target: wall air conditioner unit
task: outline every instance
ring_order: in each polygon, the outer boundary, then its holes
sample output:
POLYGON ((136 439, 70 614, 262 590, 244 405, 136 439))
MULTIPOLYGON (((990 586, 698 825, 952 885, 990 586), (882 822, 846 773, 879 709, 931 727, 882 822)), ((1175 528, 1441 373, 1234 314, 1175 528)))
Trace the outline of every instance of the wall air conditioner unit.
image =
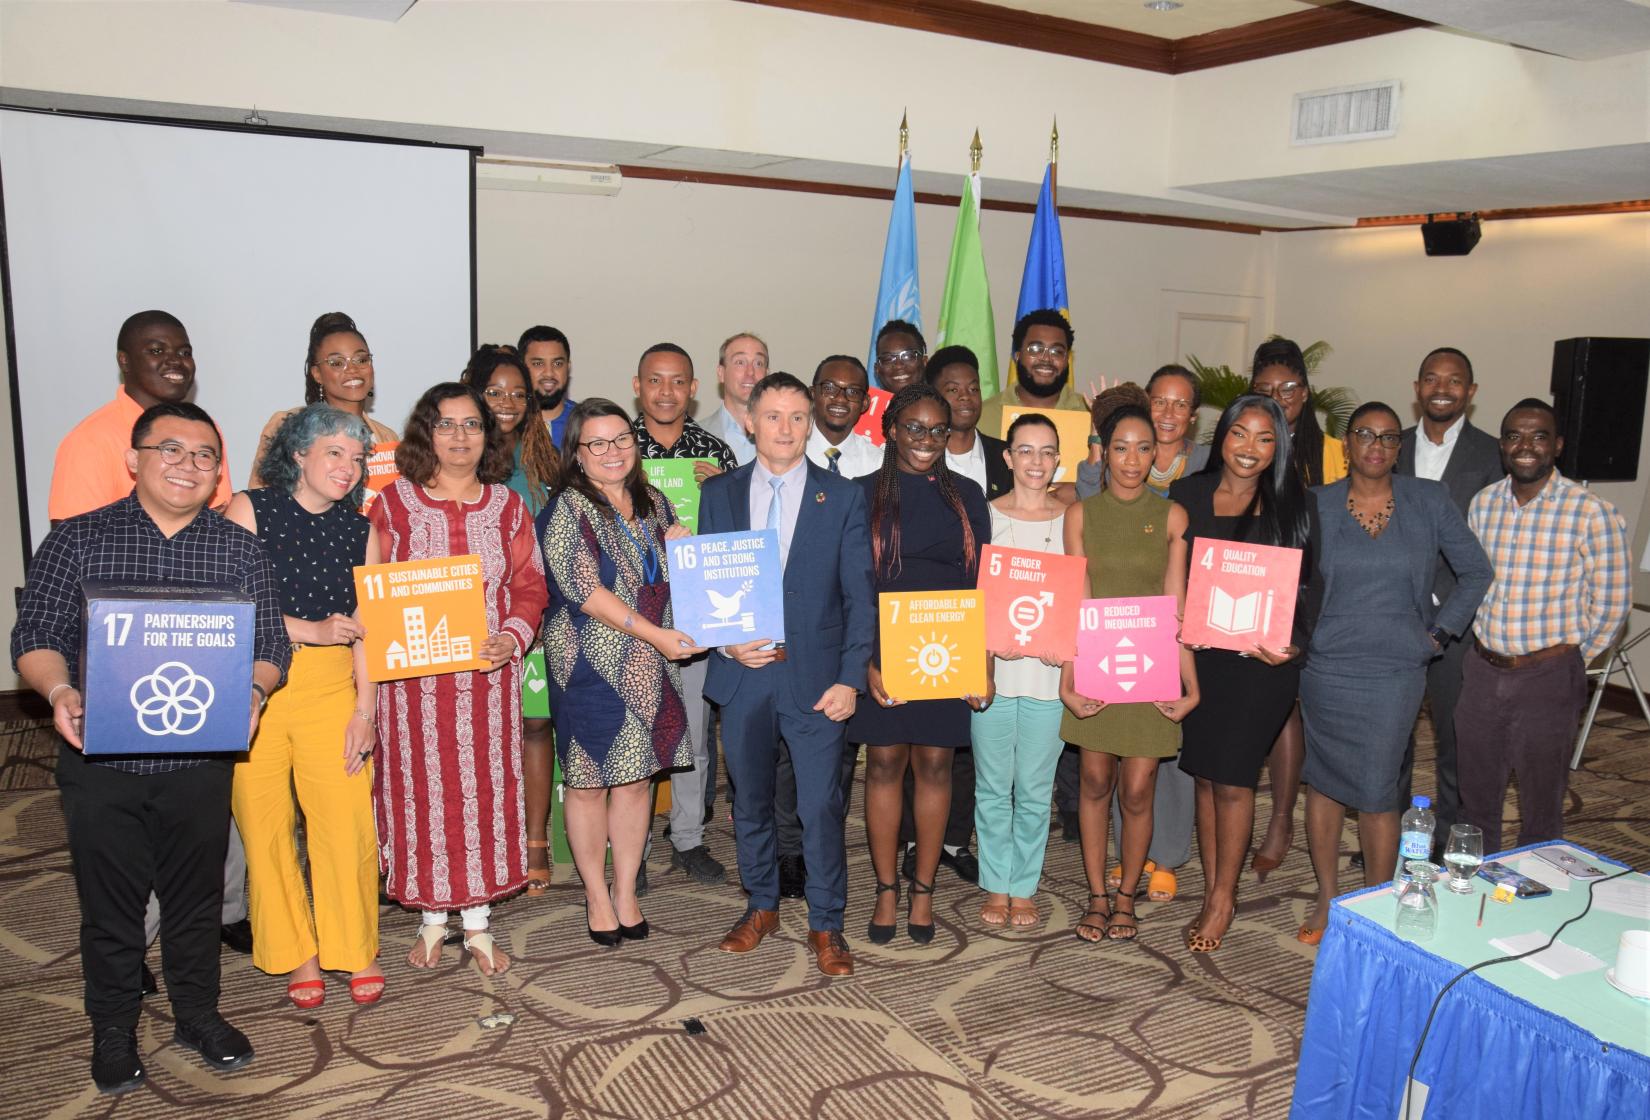
POLYGON ((616 195, 622 187, 622 174, 617 166, 610 164, 587 164, 565 163, 504 157, 480 157, 474 162, 477 189, 581 194, 616 195))
POLYGON ((1295 94, 1293 98, 1291 120, 1291 145, 1303 145, 1349 142, 1395 136, 1397 130, 1400 86, 1398 81, 1385 81, 1295 94))

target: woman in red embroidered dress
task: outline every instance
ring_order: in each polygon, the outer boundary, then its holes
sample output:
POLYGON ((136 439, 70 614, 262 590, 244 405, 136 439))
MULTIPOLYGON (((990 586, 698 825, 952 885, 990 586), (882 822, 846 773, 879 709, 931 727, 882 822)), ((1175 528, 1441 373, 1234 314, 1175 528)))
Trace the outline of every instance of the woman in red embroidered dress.
POLYGON ((395 457, 402 479, 385 489, 370 511, 386 563, 474 554, 481 558, 489 636, 475 653, 492 667, 383 683, 377 693, 378 761, 374 774, 375 811, 385 890, 391 898, 424 911, 420 934, 406 958, 416 968, 437 966, 450 909, 461 909, 466 948, 484 975, 500 975, 511 963, 489 934, 489 902, 522 889, 528 877, 522 771, 521 664, 545 608, 547 592, 530 514, 523 500, 503 484, 511 469, 490 410, 472 388, 446 382, 429 389, 415 406, 395 457))

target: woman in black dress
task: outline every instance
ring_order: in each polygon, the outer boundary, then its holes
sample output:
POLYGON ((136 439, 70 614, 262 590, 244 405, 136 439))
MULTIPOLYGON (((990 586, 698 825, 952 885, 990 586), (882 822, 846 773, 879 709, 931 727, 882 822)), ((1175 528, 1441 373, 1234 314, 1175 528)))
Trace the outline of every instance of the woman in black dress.
MULTIPOLYGON (((1186 932, 1188 948, 1197 953, 1217 950, 1235 914, 1237 881, 1251 841, 1256 784, 1266 755, 1293 707, 1300 678, 1298 659, 1308 631, 1305 593, 1298 594, 1293 641, 1282 649, 1255 648, 1239 653, 1193 646, 1202 702, 1184 721, 1180 767, 1196 779, 1196 818, 1200 857, 1206 884, 1203 910, 1186 932)), ((1311 576, 1315 517, 1298 475, 1289 465, 1290 434, 1282 408, 1270 398, 1252 394, 1240 397, 1223 412, 1215 432, 1210 466, 1173 484, 1170 496, 1187 511, 1191 556, 1196 557, 1202 538, 1304 549, 1300 580, 1303 590, 1311 576)))
MULTIPOLYGON (((895 393, 884 415, 884 463, 878 472, 858 480, 867 492, 876 592, 961 590, 975 587, 980 550, 991 538, 988 507, 979 485, 948 470, 944 456, 951 419, 946 400, 926 384, 914 384, 895 393)), ((917 845, 907 929, 912 940, 924 945, 933 939, 932 886, 949 809, 953 750, 970 744, 970 709, 983 710, 990 697, 916 701, 887 694, 882 684, 879 649, 868 668, 868 689, 872 703, 861 705, 848 724, 847 741, 867 744, 866 821, 877 885, 876 911, 866 933, 872 943, 885 944, 894 937, 898 897, 896 862, 904 774, 909 764, 915 780, 914 812, 917 845)))

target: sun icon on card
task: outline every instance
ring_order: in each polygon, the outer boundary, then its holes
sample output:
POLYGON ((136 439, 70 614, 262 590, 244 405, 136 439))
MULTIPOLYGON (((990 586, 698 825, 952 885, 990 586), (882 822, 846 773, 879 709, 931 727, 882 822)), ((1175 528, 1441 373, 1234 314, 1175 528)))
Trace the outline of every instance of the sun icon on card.
POLYGON ((957 646, 951 642, 948 635, 931 634, 925 638, 919 635, 917 640, 919 644, 908 647, 911 655, 906 662, 913 665, 923 684, 934 687, 944 684, 949 684, 957 653, 957 646))

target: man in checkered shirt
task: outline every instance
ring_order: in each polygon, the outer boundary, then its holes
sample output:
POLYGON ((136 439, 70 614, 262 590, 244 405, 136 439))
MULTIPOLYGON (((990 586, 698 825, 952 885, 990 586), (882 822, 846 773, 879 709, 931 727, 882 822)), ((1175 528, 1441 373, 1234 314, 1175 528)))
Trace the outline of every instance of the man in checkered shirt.
POLYGON ((291 655, 272 569, 258 538, 207 508, 222 468, 221 441, 211 418, 195 404, 169 401, 147 408, 134 424, 126 461, 136 480, 132 495, 54 525, 31 564, 12 636, 12 658, 23 681, 46 698, 63 741, 57 769, 81 914, 80 946, 85 984, 84 1006, 94 1028, 92 1076, 101 1092, 135 1089, 145 1078, 134 1035, 140 1009, 145 904, 151 889, 160 897, 165 975, 176 1024, 174 1037, 220 1071, 244 1067, 254 1054, 248 1039, 219 1016, 219 928, 233 755, 83 756, 84 707, 77 684, 82 636, 82 584, 88 580, 118 580, 142 584, 234 585, 256 602, 252 691, 245 699, 253 732, 263 703, 282 680, 291 655))
POLYGON ((1517 846, 1562 838, 1568 755, 1586 695, 1586 666, 1613 644, 1630 610, 1630 559, 1624 519, 1609 502, 1560 474, 1554 465, 1564 447, 1553 408, 1543 400, 1525 399, 1509 410, 1501 425, 1500 446, 1508 476, 1478 492, 1469 506, 1468 520, 1493 565, 1494 578, 1474 621, 1475 652, 1465 658, 1462 690, 1455 717, 1462 820, 1483 829, 1485 853, 1502 851, 1502 805, 1511 774, 1518 773, 1520 826, 1517 846))

